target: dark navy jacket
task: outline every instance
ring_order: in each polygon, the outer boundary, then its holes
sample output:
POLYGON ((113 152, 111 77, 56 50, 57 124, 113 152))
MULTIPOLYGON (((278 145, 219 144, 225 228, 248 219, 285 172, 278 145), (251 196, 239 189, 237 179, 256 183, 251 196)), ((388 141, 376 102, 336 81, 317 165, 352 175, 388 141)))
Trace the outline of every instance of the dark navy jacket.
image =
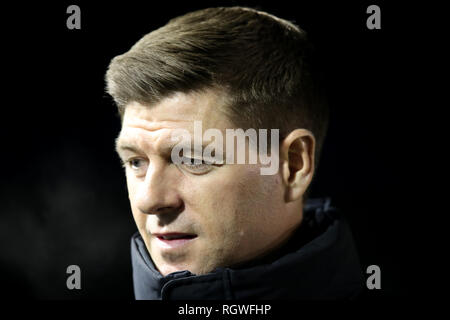
POLYGON ((189 300, 198 299, 219 300, 242 299, 354 299, 362 293, 364 281, 358 257, 348 224, 335 208, 331 207, 329 198, 311 199, 306 202, 304 209, 304 220, 285 246, 269 255, 236 268, 218 268, 208 274, 195 275, 188 271, 178 271, 163 277, 156 269, 139 233, 133 235, 131 243, 134 291, 136 299, 157 299, 167 300, 178 299, 189 300))

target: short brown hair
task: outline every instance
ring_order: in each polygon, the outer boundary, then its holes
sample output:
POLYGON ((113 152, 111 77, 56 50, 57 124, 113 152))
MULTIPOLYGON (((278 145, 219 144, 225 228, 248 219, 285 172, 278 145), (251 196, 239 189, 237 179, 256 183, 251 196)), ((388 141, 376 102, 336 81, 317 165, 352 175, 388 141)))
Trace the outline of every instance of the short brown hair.
POLYGON ((114 99, 122 116, 128 102, 134 101, 144 104, 153 104, 177 91, 187 92, 212 88, 218 88, 226 92, 230 102, 227 107, 227 114, 232 122, 240 128, 276 128, 280 130, 280 138, 297 128, 305 128, 311 131, 316 139, 316 168, 328 124, 328 110, 323 93, 313 70, 312 55, 313 49, 304 31, 294 24, 264 12, 242 7, 220 7, 205 9, 189 13, 171 20, 164 26, 144 36, 127 52, 112 59, 106 75, 107 91, 114 99))

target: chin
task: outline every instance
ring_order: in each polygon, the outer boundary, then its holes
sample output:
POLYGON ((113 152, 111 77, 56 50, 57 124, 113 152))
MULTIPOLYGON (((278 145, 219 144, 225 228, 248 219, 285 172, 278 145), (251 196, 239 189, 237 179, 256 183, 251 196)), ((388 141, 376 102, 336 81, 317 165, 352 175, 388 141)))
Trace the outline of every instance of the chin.
POLYGON ((165 276, 171 273, 180 271, 184 271, 186 270, 196 275, 201 275, 206 274, 210 272, 214 269, 197 266, 188 264, 178 265, 174 265, 166 264, 164 265, 158 268, 158 269, 163 276, 165 276))
POLYGON ((158 269, 163 276, 167 276, 168 274, 180 271, 184 271, 187 270, 191 272, 192 273, 197 274, 194 272, 196 268, 193 268, 188 265, 185 264, 181 265, 177 265, 165 264, 161 266, 158 266, 158 269))

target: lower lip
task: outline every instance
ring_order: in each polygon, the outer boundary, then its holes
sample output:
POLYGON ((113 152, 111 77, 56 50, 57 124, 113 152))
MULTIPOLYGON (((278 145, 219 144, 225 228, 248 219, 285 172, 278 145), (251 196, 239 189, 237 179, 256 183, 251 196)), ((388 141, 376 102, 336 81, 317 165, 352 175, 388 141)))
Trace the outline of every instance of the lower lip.
POLYGON ((162 248, 167 248, 169 249, 174 248, 178 248, 186 245, 190 243, 198 237, 192 238, 184 238, 168 240, 158 237, 156 237, 157 240, 159 244, 162 248))

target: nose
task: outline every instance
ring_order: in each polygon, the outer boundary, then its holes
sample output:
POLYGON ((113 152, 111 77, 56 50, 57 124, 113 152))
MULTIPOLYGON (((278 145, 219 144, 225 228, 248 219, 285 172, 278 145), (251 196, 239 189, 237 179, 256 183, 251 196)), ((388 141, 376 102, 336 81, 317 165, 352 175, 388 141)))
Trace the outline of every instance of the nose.
POLYGON ((139 189, 135 198, 137 208, 144 214, 162 214, 179 212, 183 206, 183 202, 177 190, 178 182, 177 173, 166 164, 162 162, 152 161, 149 166, 144 181, 140 183, 139 189))

